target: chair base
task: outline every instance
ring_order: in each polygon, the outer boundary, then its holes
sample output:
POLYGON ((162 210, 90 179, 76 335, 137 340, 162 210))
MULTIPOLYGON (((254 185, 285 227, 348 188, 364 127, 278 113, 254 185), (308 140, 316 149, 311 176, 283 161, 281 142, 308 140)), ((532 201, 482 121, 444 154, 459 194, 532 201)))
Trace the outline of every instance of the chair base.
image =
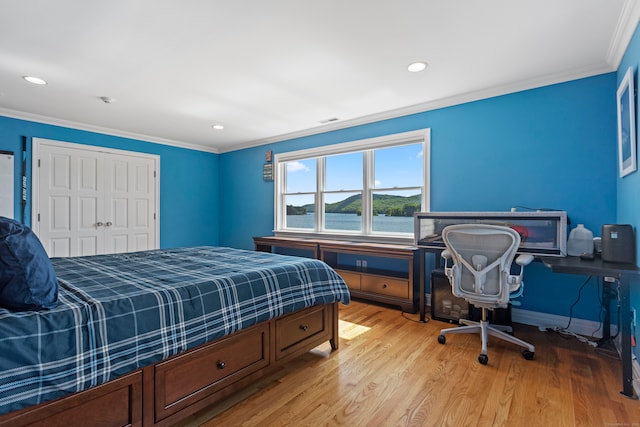
MULTIPOLYGON (((493 336, 499 339, 524 347, 523 356, 528 360, 534 359, 535 347, 531 344, 509 334, 512 330, 511 326, 497 325, 491 325, 488 321, 484 320, 477 322, 464 319, 460 319, 460 323, 466 325, 453 328, 441 329, 438 341, 443 345, 446 341, 445 335, 450 334, 477 333, 481 334, 482 350, 478 358, 481 364, 486 364, 488 360, 487 351, 488 337, 493 336)), ((483 312, 484 319, 486 317, 483 312)))

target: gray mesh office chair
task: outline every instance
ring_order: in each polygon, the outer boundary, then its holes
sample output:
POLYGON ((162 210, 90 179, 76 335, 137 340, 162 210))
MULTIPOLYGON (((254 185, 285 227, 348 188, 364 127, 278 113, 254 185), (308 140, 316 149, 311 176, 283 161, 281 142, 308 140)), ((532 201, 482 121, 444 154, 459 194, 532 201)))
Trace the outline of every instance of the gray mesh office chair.
POLYGON ((445 273, 451 284, 453 294, 466 300, 482 310, 482 317, 480 323, 460 318, 460 323, 466 325, 442 330, 438 339, 439 344, 445 344, 446 340, 445 336, 449 334, 468 333, 481 333, 482 351, 477 360, 482 364, 488 364, 487 345, 489 335, 518 345, 525 348, 522 353, 526 360, 534 359, 535 347, 507 333, 512 331, 510 326, 490 325, 487 319, 487 311, 508 306, 512 294, 522 290, 523 267, 529 264, 534 258, 530 255, 520 255, 516 261, 520 268, 519 274, 511 275, 511 267, 521 240, 519 234, 514 230, 508 227, 480 224, 460 224, 445 227, 442 234, 447 249, 441 253, 446 262, 445 273))

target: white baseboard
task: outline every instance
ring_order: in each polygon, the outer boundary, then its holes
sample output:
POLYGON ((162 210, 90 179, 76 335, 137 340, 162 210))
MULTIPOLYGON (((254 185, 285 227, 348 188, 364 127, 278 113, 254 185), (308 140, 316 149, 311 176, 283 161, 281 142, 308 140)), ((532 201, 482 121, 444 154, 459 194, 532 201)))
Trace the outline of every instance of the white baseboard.
MULTIPOLYGON (((529 325, 536 326, 543 329, 557 327, 564 328, 568 325, 571 332, 588 337, 602 338, 603 332, 601 324, 595 321, 574 318, 570 320, 568 317, 520 309, 514 307, 512 310, 512 318, 513 322, 529 325)), ((617 326, 613 325, 610 333, 613 337, 617 332, 617 326)))

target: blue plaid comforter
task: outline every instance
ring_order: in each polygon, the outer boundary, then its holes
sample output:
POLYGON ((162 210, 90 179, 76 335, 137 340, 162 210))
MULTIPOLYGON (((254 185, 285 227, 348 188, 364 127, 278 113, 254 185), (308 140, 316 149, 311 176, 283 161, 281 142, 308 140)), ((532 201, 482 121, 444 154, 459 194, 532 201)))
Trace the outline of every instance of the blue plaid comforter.
POLYGON ((255 324, 305 307, 339 301, 348 304, 350 296, 345 283, 331 268, 317 260, 218 247, 196 247, 87 257, 52 259, 60 286, 58 307, 52 310, 15 313, 0 308, 0 414, 5 413, 90 388, 189 349, 255 324))

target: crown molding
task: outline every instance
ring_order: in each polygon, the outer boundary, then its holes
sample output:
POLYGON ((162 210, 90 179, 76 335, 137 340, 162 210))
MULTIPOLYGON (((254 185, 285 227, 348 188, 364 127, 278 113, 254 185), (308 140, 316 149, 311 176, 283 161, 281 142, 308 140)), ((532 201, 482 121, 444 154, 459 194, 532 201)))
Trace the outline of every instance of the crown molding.
POLYGON ((227 150, 221 149, 221 153, 230 152, 300 138, 348 128, 356 126, 444 108, 495 97, 570 81, 616 71, 614 67, 606 63, 586 67, 568 72, 497 86, 490 88, 466 93, 410 106, 341 121, 330 123, 320 126, 238 144, 227 150))
POLYGON ((617 70, 627 49, 629 43, 636 29, 637 25, 640 20, 640 3, 636 0, 626 0, 624 4, 615 29, 611 39, 606 60, 613 68, 617 70))
POLYGON ((30 113, 8 109, 0 107, 0 115, 11 118, 30 121, 45 124, 65 127, 77 130, 85 131, 130 139, 134 139, 139 141, 182 148, 219 154, 219 150, 214 148, 205 146, 167 139, 159 138, 153 136, 124 131, 61 119, 30 113))
MULTIPOLYGON (((616 71, 616 67, 607 62, 567 72, 502 85, 418 104, 327 124, 266 138, 236 144, 226 149, 192 144, 114 129, 101 127, 34 114, 7 109, 0 107, 0 115, 20 119, 109 135, 139 140, 147 142, 219 154, 231 152, 329 132, 400 117, 439 109, 528 90, 616 71)), ((634 0, 628 0, 634 4, 634 0)), ((636 8, 639 12, 640 7, 636 8)))

